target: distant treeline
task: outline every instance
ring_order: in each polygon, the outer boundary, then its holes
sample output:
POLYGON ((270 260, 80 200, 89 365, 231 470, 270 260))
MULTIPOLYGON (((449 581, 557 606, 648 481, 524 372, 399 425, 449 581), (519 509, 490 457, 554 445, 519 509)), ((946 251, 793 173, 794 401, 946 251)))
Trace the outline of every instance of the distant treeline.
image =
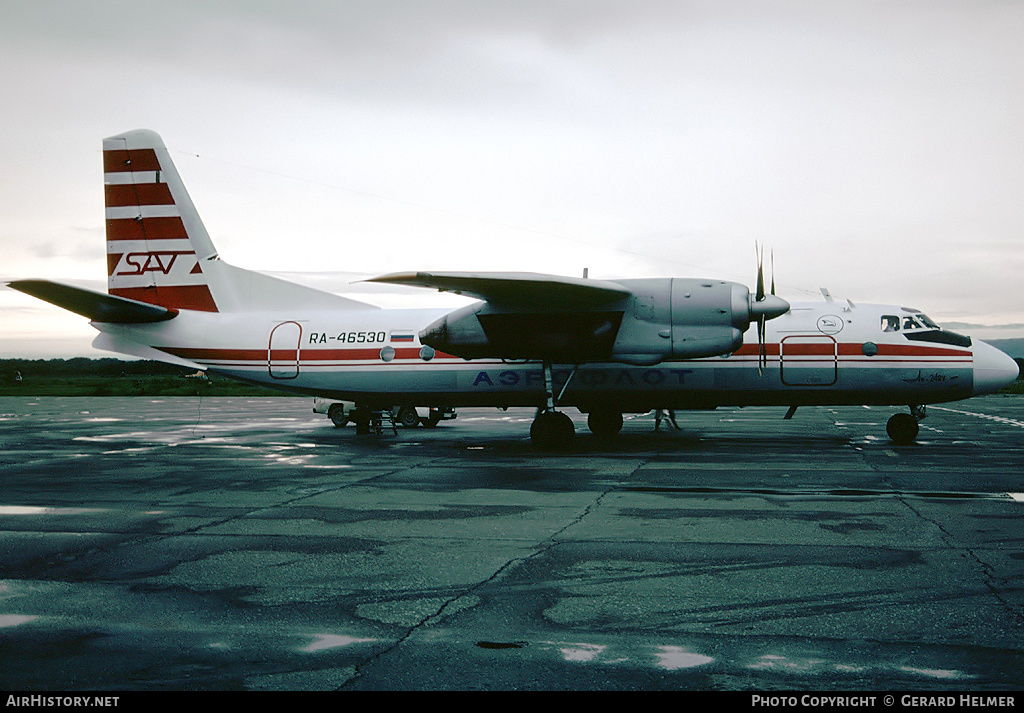
POLYGON ((5 382, 14 381, 19 371, 23 378, 43 376, 102 376, 106 377, 121 376, 183 375, 189 373, 189 369, 156 361, 145 361, 141 360, 127 361, 115 358, 80 358, 39 360, 19 359, 0 359, 0 377, 5 382))
POLYGON ((0 359, 0 396, 280 396, 286 393, 250 384, 241 383, 216 375, 207 375, 190 368, 146 360, 127 361, 115 358, 73 358, 40 360, 22 359, 0 359))

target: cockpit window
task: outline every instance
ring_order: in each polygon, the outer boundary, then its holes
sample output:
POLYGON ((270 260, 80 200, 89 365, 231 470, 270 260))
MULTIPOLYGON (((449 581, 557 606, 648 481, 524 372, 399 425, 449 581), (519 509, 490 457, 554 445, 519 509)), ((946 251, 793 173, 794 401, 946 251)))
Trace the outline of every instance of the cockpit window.
POLYGON ((938 325, 923 314, 917 314, 913 316, 905 316, 901 317, 894 315, 883 315, 881 318, 881 328, 883 332, 910 331, 914 330, 935 329, 941 329, 938 325))
POLYGON ((906 339, 917 342, 926 342, 968 348, 972 346, 972 341, 970 337, 943 330, 928 317, 920 313, 916 313, 912 316, 882 315, 881 320, 881 328, 883 332, 901 332, 906 339))

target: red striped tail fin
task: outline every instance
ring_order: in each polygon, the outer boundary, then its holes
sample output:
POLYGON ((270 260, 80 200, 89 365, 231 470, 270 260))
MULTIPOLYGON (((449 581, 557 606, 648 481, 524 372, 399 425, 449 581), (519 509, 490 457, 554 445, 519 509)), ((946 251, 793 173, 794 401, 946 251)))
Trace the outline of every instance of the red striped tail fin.
POLYGON ((104 139, 103 143, 108 279, 108 293, 169 308, 219 312, 204 265, 217 259, 217 254, 160 136, 152 131, 139 130, 104 139))

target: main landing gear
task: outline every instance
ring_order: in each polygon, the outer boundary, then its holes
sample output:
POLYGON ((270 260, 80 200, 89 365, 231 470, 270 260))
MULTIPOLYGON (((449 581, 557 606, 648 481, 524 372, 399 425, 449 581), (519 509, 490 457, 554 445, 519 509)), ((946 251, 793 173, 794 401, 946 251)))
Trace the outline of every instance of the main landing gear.
MULTIPOLYGON (((538 447, 545 450, 561 450, 569 447, 574 439, 575 429, 572 421, 565 413, 551 409, 540 409, 530 429, 532 442, 538 447)), ((600 439, 609 440, 618 434, 624 423, 622 413, 614 408, 604 408, 598 407, 589 412, 587 421, 589 430, 600 439)))
POLYGON ((605 439, 610 439, 617 435, 622 428, 623 424, 623 417, 622 413, 613 407, 596 407, 591 409, 588 415, 588 427, 598 438, 605 439))
POLYGON ((531 426, 530 433, 533 443, 539 448, 546 450, 561 450, 569 447, 574 440, 575 432, 573 422, 565 413, 551 409, 543 409, 538 412, 531 426))
POLYGON ((899 413, 892 416, 887 423, 886 430, 892 441, 898 445, 908 445, 914 442, 919 432, 919 421, 926 417, 925 406, 910 405, 910 413, 899 413))
POLYGON ((553 389, 552 363, 544 361, 543 368, 545 387, 545 406, 539 409, 530 429, 531 439, 537 447, 546 450, 559 450, 568 448, 574 440, 575 430, 572 420, 565 413, 555 410, 555 403, 561 398, 576 372, 575 368, 567 379, 556 399, 553 389))
MULTIPOLYGON (((545 405, 539 409, 530 429, 531 440, 539 448, 545 450, 563 450, 570 447, 575 437, 575 427, 569 416, 563 412, 556 410, 556 405, 561 399, 577 370, 572 371, 557 396, 555 395, 551 363, 545 362, 543 368, 545 387, 545 405)), ((619 433, 623 425, 623 413, 613 406, 597 406, 590 409, 588 416, 588 427, 598 438, 609 439, 619 433)))

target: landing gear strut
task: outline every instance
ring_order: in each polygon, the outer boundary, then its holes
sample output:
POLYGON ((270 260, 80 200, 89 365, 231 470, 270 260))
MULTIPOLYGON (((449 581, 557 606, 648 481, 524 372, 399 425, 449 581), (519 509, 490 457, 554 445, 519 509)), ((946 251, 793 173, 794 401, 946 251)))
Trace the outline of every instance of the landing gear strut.
POLYGON ((572 372, 556 398, 553 389, 552 363, 544 361, 543 368, 545 387, 545 406, 538 411, 530 430, 532 442, 538 447, 546 450, 563 449, 568 447, 574 439, 575 431, 572 421, 566 414, 555 410, 555 403, 564 393, 576 370, 572 372))
POLYGON ((893 442, 899 445, 908 445, 914 442, 919 432, 919 423, 926 415, 924 406, 910 405, 910 413, 899 413, 892 416, 887 423, 886 430, 893 442))

